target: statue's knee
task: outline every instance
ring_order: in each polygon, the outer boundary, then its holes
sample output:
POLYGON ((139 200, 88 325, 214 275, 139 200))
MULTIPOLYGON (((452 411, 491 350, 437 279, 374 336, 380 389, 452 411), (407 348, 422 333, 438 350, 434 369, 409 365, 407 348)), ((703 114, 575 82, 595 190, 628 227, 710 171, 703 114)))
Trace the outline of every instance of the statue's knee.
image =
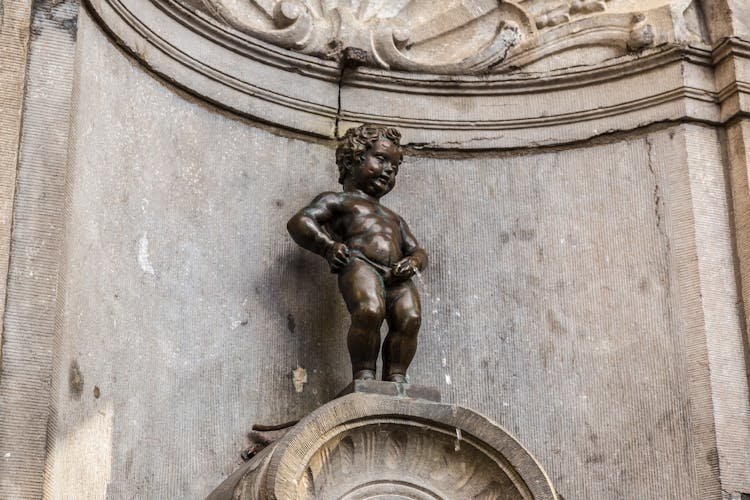
POLYGON ((403 317, 402 324, 402 331, 413 334, 417 333, 421 325, 421 317, 419 313, 415 311, 410 311, 403 317))
POLYGON ((359 305, 352 313, 353 320, 370 324, 378 324, 383 321, 385 313, 385 306, 376 302, 368 302, 359 305))

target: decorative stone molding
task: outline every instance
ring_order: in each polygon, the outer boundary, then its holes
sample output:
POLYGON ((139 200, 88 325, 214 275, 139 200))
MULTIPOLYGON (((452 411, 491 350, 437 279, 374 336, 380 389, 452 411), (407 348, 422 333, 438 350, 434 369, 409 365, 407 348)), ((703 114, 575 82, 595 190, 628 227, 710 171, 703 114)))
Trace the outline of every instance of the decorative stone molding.
POLYGON ((173 0, 192 10, 199 19, 235 30, 240 33, 288 49, 330 60, 337 60, 343 48, 349 46, 368 50, 370 65, 387 69, 447 74, 468 74, 498 71, 505 72, 533 61, 553 57, 560 52, 576 48, 598 46, 618 49, 605 53, 610 57, 644 49, 655 42, 654 25, 663 31, 662 11, 671 9, 657 9, 648 15, 638 11, 623 11, 616 6, 625 2, 614 0, 449 0, 438 2, 419 0, 247 0, 173 0), (533 59, 518 57, 531 51, 535 54, 533 59), (502 64, 509 52, 513 64, 502 64), (611 4, 616 13, 606 12, 611 4))
POLYGON ((227 479, 208 499, 215 500, 232 499, 295 499, 338 498, 351 500, 369 498, 400 498, 423 499, 448 498, 476 499, 493 498, 555 500, 557 496, 547 476, 528 451, 504 430, 484 417, 463 407, 413 399, 355 393, 337 399, 320 408, 293 427, 285 437, 264 450, 227 479))
POLYGON ((725 123, 739 116, 747 117, 750 113, 750 42, 737 38, 727 38, 714 49, 714 60, 716 67, 715 75, 718 93, 721 104, 721 121, 725 123))
MULTIPOLYGON (((631 129, 664 120, 686 119, 718 124, 720 101, 713 75, 711 47, 701 42, 701 14, 691 1, 642 0, 649 9, 633 14, 634 1, 557 2, 562 10, 550 10, 553 2, 518 1, 495 17, 490 32, 512 16, 522 36, 502 59, 408 59, 404 47, 385 58, 398 67, 412 65, 413 72, 362 66, 343 75, 336 61, 284 48, 252 36, 205 12, 205 7, 182 0, 86 0, 96 17, 135 57, 164 78, 217 105, 253 119, 320 137, 331 137, 352 124, 367 122, 391 124, 403 130, 406 142, 419 147, 442 149, 476 149, 550 145, 580 140, 611 131, 631 129), (470 74, 481 66, 492 67, 492 73, 470 74), (427 63, 432 64, 431 73, 420 72, 427 63), (464 74, 436 74, 449 69, 464 74), (523 33, 536 33, 532 39, 523 33)), ((288 42, 292 31, 302 26, 302 7, 274 7, 275 1, 264 4, 276 17, 265 19, 266 27, 276 26, 278 16, 299 20, 269 33, 288 42)), ((309 39, 304 47, 324 47, 326 43, 309 39)), ((383 53, 380 45, 371 55, 383 53)), ((331 0, 324 5, 339 5, 331 0)))
POLYGON ((373 1, 259 0, 240 2, 233 0, 178 0, 195 9, 199 16, 224 24, 253 37, 289 49, 322 58, 336 60, 345 46, 359 47, 368 51, 370 65, 390 69, 455 74, 485 71, 504 59, 508 49, 533 29, 532 21, 524 10, 514 4, 489 0, 448 0, 437 3, 420 0, 373 1))
MULTIPOLYGON (((333 0, 309 3, 328 6, 326 13, 339 13, 336 31, 327 24, 320 8, 271 0, 242 3, 243 17, 226 7, 229 0, 87 0, 102 24, 144 64, 174 83, 218 105, 268 123, 328 138, 353 123, 369 122, 394 124, 404 130, 406 141, 429 148, 467 149, 552 144, 580 140, 608 131, 625 130, 667 119, 692 119, 711 123, 719 120, 719 100, 711 71, 712 60, 709 48, 701 43, 701 18, 693 3, 685 0, 660 5, 660 0, 643 2, 652 9, 632 13, 633 2, 521 1, 488 10, 491 2, 473 12, 488 12, 476 22, 480 33, 507 34, 493 40, 506 45, 517 26, 519 37, 501 58, 490 47, 492 40, 465 45, 465 53, 451 46, 450 57, 437 55, 434 59, 415 55, 419 51, 377 34, 410 20, 408 9, 424 9, 419 2, 370 2, 374 10, 364 14, 333 0), (324 49, 334 60, 341 45, 329 47, 332 36, 344 43, 364 43, 356 23, 380 27, 369 35, 370 58, 378 58, 380 65, 410 70, 360 68, 342 77, 337 61, 319 57, 324 49), (404 7, 397 18, 384 5, 404 7), (495 73, 476 75, 470 73, 490 69, 495 73), (581 87, 587 88, 587 98, 580 98, 581 87), (644 78, 655 84, 642 85, 644 78)), ((420 22, 413 21, 410 34, 419 33, 420 22)))

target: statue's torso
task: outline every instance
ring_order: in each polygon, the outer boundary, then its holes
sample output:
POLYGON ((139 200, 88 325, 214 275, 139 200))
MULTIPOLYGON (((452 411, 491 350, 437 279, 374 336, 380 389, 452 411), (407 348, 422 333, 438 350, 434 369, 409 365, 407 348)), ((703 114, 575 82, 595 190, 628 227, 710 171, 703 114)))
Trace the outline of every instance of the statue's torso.
POLYGON ((403 243, 399 216, 379 203, 365 199, 351 197, 342 193, 341 203, 333 219, 330 224, 330 228, 337 237, 351 249, 356 252, 360 252, 369 259, 376 263, 389 267, 403 257, 402 247, 403 243))

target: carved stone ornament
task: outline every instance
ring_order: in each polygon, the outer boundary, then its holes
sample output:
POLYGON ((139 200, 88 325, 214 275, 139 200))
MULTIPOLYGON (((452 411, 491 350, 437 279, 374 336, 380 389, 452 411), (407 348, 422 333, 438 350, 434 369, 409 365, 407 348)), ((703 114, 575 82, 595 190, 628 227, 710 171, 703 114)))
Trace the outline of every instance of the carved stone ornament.
POLYGON ((711 123, 718 118, 719 99, 710 69, 712 58, 697 0, 218 0, 84 0, 91 14, 140 62, 167 80, 208 101, 252 119, 327 139, 360 123, 388 124, 403 130, 405 142, 419 147, 457 149, 533 146, 580 140, 608 131, 625 130, 668 119, 686 118, 711 123), (339 59, 348 47, 358 47, 364 65, 343 74, 339 59))
POLYGON ((367 50, 370 55, 369 64, 383 68, 444 73, 468 73, 486 70, 504 59, 508 49, 520 41, 522 32, 529 32, 530 21, 524 11, 513 4, 489 0, 448 0, 439 2, 420 0, 205 0, 183 0, 207 16, 249 35, 285 48, 328 59, 337 59, 344 47, 355 47, 367 50))
POLYGON ((575 44, 613 46, 621 49, 639 50, 654 43, 653 27, 644 22, 644 15, 620 11, 606 15, 608 6, 617 0, 446 0, 438 2, 431 0, 176 0, 195 10, 199 15, 253 37, 288 49, 327 59, 337 59, 344 47, 356 47, 369 51, 369 64, 383 68, 434 73, 465 74, 509 69, 510 65, 501 65, 512 46, 532 46, 537 38, 559 26, 571 25, 562 31, 563 35, 575 34, 571 44, 550 43, 550 39, 561 40, 560 32, 546 37, 537 44, 535 57, 543 58, 575 44))
POLYGON ((483 416, 459 406, 402 398, 355 393, 337 399, 315 411, 290 430, 285 437, 265 449, 233 474, 209 496, 209 500, 308 499, 361 499, 398 498, 419 500, 462 499, 556 500, 557 496, 549 480, 538 463, 513 437, 483 416))
MULTIPOLYGON (((438 2, 427 0, 177 0, 203 18, 281 47, 327 59, 337 59, 344 47, 350 46, 369 50, 369 64, 383 68, 436 73, 465 74, 507 69, 509 65, 501 65, 510 49, 517 45, 530 46, 538 36, 558 26, 572 24, 565 32, 575 33, 574 44, 616 46, 623 49, 638 50, 654 43, 653 28, 645 22, 642 14, 619 12, 605 16, 608 5, 617 0, 522 0, 510 1, 488 0, 449 0, 438 2)), ((538 44, 538 58, 548 56, 567 48, 547 41, 538 44)), ((560 39, 559 32, 550 38, 560 39)))

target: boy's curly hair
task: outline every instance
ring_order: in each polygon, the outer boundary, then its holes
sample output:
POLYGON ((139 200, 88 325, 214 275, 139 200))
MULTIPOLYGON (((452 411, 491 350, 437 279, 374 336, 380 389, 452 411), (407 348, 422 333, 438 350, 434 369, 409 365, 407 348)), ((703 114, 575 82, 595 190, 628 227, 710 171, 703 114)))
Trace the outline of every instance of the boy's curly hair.
POLYGON ((364 155, 378 140, 383 139, 391 141, 394 145, 400 148, 401 133, 393 127, 379 126, 371 124, 364 124, 358 127, 348 129, 340 141, 336 151, 336 161, 339 171, 339 183, 343 185, 350 166, 361 162, 364 155))

